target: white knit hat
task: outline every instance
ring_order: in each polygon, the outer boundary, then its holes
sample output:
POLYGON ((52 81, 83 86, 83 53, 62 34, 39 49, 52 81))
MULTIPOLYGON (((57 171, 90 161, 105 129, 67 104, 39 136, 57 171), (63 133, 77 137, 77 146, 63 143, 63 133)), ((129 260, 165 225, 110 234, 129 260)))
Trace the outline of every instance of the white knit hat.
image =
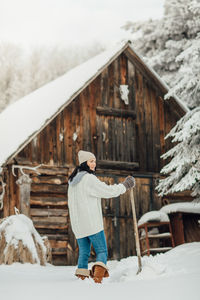
POLYGON ((83 163, 84 162, 89 160, 90 159, 96 159, 95 155, 93 153, 86 151, 80 150, 78 153, 79 164, 83 163))

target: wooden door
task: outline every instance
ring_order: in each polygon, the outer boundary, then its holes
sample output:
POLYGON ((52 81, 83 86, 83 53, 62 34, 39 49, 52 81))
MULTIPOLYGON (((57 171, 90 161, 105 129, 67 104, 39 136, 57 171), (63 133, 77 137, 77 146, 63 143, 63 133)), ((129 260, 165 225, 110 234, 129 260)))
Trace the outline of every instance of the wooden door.
MULTIPOLYGON (((102 199, 102 206, 104 221, 104 225, 108 248, 108 255, 109 259, 120 259, 126 257, 131 256, 136 254, 135 249, 135 242, 133 228, 133 224, 131 204, 129 192, 127 192, 119 197, 108 199, 102 199)), ((151 189, 152 178, 136 178, 136 186, 134 190, 137 218, 138 219, 145 213, 149 211, 151 206, 153 206, 152 192, 151 189)), ((121 183, 124 179, 124 177, 115 176, 115 175, 107 177, 103 176, 98 176, 100 180, 104 181, 108 184, 121 183)))
POLYGON ((118 162, 119 163, 127 163, 131 164, 131 165, 137 161, 136 144, 136 135, 135 122, 132 117, 126 117, 112 116, 104 115, 102 111, 101 114, 97 116, 97 147, 96 151, 97 155, 97 159, 100 167, 102 161, 108 165, 113 166, 112 163, 118 162))

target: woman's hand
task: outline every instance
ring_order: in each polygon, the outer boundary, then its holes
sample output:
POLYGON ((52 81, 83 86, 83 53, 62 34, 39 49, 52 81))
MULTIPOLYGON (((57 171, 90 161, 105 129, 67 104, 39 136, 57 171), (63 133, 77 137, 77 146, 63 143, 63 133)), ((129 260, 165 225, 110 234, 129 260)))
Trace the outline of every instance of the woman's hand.
POLYGON ((125 186, 126 190, 132 189, 131 188, 135 187, 136 183, 135 182, 135 178, 131 176, 127 176, 129 177, 126 177, 124 181, 121 183, 125 186))

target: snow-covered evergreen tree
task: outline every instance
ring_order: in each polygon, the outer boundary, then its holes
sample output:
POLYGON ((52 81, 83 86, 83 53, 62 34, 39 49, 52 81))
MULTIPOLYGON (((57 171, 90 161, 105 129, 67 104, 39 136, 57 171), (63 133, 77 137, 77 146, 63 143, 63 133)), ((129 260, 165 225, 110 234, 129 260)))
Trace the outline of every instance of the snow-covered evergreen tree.
POLYGON ((176 93, 190 108, 194 108, 200 105, 200 78, 199 80, 200 67, 200 0, 165 0, 164 11, 164 17, 159 20, 153 20, 137 23, 127 23, 124 27, 124 29, 129 30, 133 33, 133 46, 166 82, 172 89, 169 95, 176 93))
POLYGON ((160 180, 157 189, 161 196, 171 193, 178 192, 186 190, 193 190, 192 196, 196 196, 200 201, 200 107, 199 107, 189 112, 182 118, 178 121, 176 125, 168 134, 165 138, 172 137, 172 142, 176 143, 176 145, 162 156, 163 159, 172 158, 170 162, 161 170, 161 174, 162 173, 169 176, 160 180))

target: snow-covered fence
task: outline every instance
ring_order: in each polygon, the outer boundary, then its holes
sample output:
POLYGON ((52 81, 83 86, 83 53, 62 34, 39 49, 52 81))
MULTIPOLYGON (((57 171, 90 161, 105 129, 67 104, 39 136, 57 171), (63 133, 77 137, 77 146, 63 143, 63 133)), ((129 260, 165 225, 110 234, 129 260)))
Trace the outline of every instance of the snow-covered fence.
POLYGON ((15 262, 36 264, 46 265, 47 261, 51 261, 51 249, 47 238, 42 238, 38 233, 34 227, 32 222, 29 218, 22 214, 13 215, 3 219, 0 225, 0 264, 11 264, 15 262))

